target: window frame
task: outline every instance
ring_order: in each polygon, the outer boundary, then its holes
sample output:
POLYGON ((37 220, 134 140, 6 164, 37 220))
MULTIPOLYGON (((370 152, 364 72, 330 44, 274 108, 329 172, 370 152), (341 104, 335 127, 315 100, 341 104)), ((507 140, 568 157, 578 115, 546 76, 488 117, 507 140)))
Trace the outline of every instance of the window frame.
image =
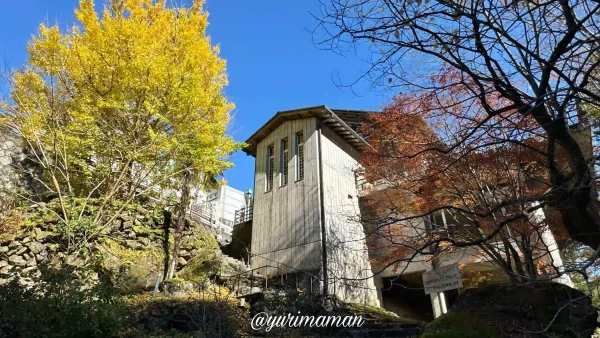
POLYGON ((300 131, 295 133, 295 156, 294 154, 295 162, 295 181, 298 182, 304 180, 305 150, 305 141, 303 131, 300 131), (301 143, 300 141, 301 138, 301 143))
POLYGON ((286 186, 289 181, 289 139, 286 137, 280 140, 280 188, 286 186))
POLYGON ((275 163, 275 149, 274 144, 271 144, 266 147, 266 162, 265 173, 266 177, 265 184, 265 193, 271 192, 273 189, 274 177, 275 173, 274 169, 275 163))

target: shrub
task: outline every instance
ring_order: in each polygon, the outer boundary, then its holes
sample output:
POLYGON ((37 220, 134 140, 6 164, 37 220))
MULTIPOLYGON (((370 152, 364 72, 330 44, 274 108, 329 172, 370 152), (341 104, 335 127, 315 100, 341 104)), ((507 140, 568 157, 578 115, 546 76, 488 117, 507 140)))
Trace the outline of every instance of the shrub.
POLYGON ((113 298, 113 291, 111 286, 103 281, 91 286, 87 284, 85 279, 74 277, 74 273, 70 268, 64 267, 57 269, 42 267, 40 277, 35 279, 33 283, 25 285, 14 279, 0 288, 0 336, 7 337, 107 337, 116 335, 121 326, 122 318, 122 311, 113 298))
POLYGON ((237 300, 222 288, 216 287, 204 293, 193 292, 188 297, 178 298, 167 298, 161 297, 153 298, 147 294, 127 297, 124 301, 128 310, 128 315, 125 322, 127 328, 121 332, 120 336, 129 338, 146 337, 243 337, 248 330, 250 321, 246 310, 237 307, 237 300))

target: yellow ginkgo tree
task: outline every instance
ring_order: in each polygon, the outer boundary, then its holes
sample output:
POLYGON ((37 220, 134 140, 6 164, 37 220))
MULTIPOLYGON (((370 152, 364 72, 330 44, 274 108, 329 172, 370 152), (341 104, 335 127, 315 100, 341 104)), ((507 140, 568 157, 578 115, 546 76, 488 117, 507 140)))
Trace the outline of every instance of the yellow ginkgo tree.
MULTIPOLYGON (((218 175, 231 166, 227 156, 241 147, 226 133, 233 105, 224 96, 223 89, 227 82, 224 60, 219 57, 219 48, 212 45, 206 33, 208 13, 204 10, 202 0, 195 0, 189 8, 167 6, 165 0, 114 0, 106 2, 102 13, 96 13, 93 0, 81 0, 75 14, 78 21, 68 32, 42 24, 28 46, 29 59, 25 67, 14 73, 10 100, 2 104, 2 121, 19 131, 32 150, 33 156, 44 169, 44 176, 39 180, 62 201, 65 196, 84 197, 99 197, 104 202, 93 221, 99 223, 104 205, 114 199, 130 201, 142 195, 175 187, 181 189, 173 261, 177 260, 179 240, 192 186, 215 186, 218 175)), ((68 222, 68 212, 63 212, 63 221, 68 222)))

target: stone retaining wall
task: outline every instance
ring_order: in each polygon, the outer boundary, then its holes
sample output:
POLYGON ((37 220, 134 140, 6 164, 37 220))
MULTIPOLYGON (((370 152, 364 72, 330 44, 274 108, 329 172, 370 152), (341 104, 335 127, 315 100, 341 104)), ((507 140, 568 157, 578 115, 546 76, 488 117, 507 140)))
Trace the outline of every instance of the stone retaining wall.
POLYGON ((23 151, 20 140, 16 134, 12 131, 4 128, 0 128, 0 196, 6 194, 8 190, 12 190, 18 185, 21 180, 17 172, 16 165, 22 161, 23 161, 24 157, 23 151))
MULTIPOLYGON (((164 272, 165 260, 165 248, 172 248, 172 229, 169 235, 170 241, 166 238, 163 226, 151 216, 137 213, 134 211, 124 211, 108 225, 102 228, 98 236, 89 242, 89 250, 83 250, 78 253, 67 254, 57 225, 59 220, 50 213, 37 220, 34 226, 20 226, 13 233, 0 235, 0 286, 16 276, 26 282, 30 280, 28 274, 38 275, 39 271, 38 267, 44 264, 55 266, 63 264, 77 268, 81 267, 100 254, 102 269, 113 271, 114 275, 125 274, 117 277, 128 283, 128 288, 148 289, 153 287, 157 277, 164 272)), ((178 263, 178 271, 186 266, 188 262, 197 255, 206 254, 206 250, 218 250, 215 240, 206 233, 202 226, 193 223, 184 231, 178 263)))

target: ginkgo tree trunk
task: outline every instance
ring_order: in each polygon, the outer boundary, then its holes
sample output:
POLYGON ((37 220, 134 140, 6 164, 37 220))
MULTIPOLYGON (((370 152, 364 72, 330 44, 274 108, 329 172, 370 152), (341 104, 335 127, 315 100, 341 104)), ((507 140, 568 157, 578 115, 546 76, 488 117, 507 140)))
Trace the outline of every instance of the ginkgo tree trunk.
POLYGON ((190 192, 192 180, 192 174, 190 170, 184 170, 181 186, 181 196, 179 200, 177 211, 177 220, 174 237, 174 242, 170 264, 165 278, 168 279, 173 277, 178 263, 179 254, 185 223, 185 218, 187 213, 187 209, 190 201, 190 192))

